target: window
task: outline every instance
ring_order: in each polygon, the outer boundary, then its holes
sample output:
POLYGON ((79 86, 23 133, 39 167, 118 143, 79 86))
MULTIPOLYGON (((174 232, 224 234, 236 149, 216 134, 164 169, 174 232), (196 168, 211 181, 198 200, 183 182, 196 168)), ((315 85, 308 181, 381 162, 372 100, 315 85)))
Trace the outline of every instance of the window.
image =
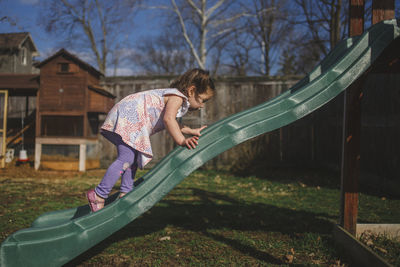
POLYGON ((41 120, 41 136, 67 136, 72 137, 70 136, 80 137, 84 136, 83 126, 84 117, 82 116, 54 115, 42 115, 41 120))
POLYGON ((60 71, 63 72, 68 72, 70 71, 70 67, 68 63, 60 63, 60 71))
POLYGON ((21 52, 21 64, 23 65, 27 65, 27 51, 26 47, 22 47, 21 52))

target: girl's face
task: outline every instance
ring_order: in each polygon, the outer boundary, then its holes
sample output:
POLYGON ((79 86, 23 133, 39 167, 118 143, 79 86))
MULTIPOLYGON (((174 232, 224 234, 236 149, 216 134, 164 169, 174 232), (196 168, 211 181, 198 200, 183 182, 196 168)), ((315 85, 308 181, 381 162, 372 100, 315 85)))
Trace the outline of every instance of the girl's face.
POLYGON ((194 86, 192 86, 187 90, 188 92, 188 100, 190 104, 190 110, 197 110, 203 108, 205 103, 211 98, 212 98, 213 94, 211 90, 208 89, 206 92, 198 95, 196 95, 194 86))

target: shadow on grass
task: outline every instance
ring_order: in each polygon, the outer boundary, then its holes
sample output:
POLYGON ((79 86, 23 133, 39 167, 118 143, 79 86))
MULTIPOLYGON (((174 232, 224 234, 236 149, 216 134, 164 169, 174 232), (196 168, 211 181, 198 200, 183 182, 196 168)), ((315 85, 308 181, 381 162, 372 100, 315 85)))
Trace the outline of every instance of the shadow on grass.
MULTIPOLYGON (((307 186, 314 187, 319 186, 325 188, 340 190, 341 184, 341 175, 340 170, 334 170, 326 168, 305 166, 306 167, 292 166, 275 166, 273 167, 269 166, 255 165, 248 173, 238 173, 237 175, 247 176, 252 175, 256 176, 260 178, 282 183, 301 183, 307 186)), ((361 173, 358 184, 359 186, 359 192, 368 195, 380 197, 385 197, 391 199, 400 199, 400 194, 399 190, 389 190, 390 185, 384 185, 385 181, 394 185, 392 187, 396 188, 399 183, 384 178, 380 178, 377 176, 368 175, 365 173, 361 173)))
POLYGON ((165 229, 167 225, 187 231, 196 232, 213 240, 224 243, 239 252, 269 264, 284 264, 279 259, 258 248, 224 236, 216 233, 217 229, 226 232, 226 228, 232 231, 254 231, 275 232, 295 238, 300 233, 317 233, 323 235, 330 235, 332 228, 332 224, 329 220, 337 219, 325 214, 300 211, 263 204, 246 204, 224 195, 195 188, 190 188, 193 194, 188 194, 188 190, 177 188, 168 195, 166 200, 159 201, 161 205, 154 206, 151 210, 112 235, 94 247, 79 256, 64 266, 76 266, 100 253, 112 244, 123 240, 147 235, 165 229), (186 195, 197 198, 196 200, 178 201, 168 199, 177 195, 181 197, 186 195))
POLYGON ((257 259, 266 263, 275 264, 282 264, 284 263, 280 260, 265 252, 256 249, 255 247, 244 244, 236 240, 227 238, 221 235, 219 235, 212 233, 206 232, 202 232, 203 235, 213 239, 215 240, 226 244, 232 248, 240 252, 249 256, 257 259))

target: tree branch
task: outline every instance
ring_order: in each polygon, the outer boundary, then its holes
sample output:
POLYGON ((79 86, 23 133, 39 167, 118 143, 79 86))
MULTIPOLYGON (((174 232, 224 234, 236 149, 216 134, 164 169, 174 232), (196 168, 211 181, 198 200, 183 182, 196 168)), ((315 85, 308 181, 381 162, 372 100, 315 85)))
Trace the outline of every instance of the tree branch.
POLYGON ((199 16, 203 16, 203 14, 202 10, 198 8, 192 0, 186 0, 189 4, 199 15, 199 16))
POLYGON ((105 18, 102 13, 100 5, 98 0, 95 0, 97 11, 98 12, 101 25, 102 33, 102 42, 101 40, 102 46, 102 51, 101 70, 102 68, 104 73, 105 72, 106 66, 105 67, 106 62, 106 58, 108 53, 107 42, 107 31, 105 22, 105 18))
POLYGON ((205 67, 203 63, 200 59, 198 54, 193 44, 188 35, 184 21, 180 11, 176 4, 175 0, 171 0, 171 2, 173 5, 174 9, 173 9, 176 14, 177 14, 181 27, 183 34, 184 37, 191 50, 194 57, 200 68, 204 68, 205 67))
MULTIPOLYGON (((205 15, 207 18, 210 17, 212 13, 222 5, 225 1, 226 0, 219 0, 216 4, 207 10, 205 15)), ((192 0, 188 0, 190 1, 192 0)))

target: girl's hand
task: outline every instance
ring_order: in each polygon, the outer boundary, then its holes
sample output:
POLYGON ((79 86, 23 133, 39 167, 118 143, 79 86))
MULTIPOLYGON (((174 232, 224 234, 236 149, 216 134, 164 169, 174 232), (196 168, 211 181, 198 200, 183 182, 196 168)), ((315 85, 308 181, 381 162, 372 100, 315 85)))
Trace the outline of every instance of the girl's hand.
POLYGON ((201 133, 200 133, 203 129, 207 127, 208 126, 201 126, 203 127, 193 129, 189 127, 185 126, 184 125, 181 129, 181 131, 184 135, 185 134, 196 136, 201 136, 201 133))
POLYGON ((202 127, 194 129, 190 129, 192 130, 191 134, 195 136, 201 136, 201 133, 200 133, 203 129, 207 127, 208 126, 202 126, 202 127))
POLYGON ((181 146, 185 146, 189 149, 194 149, 198 145, 198 141, 196 140, 200 139, 196 136, 191 136, 193 137, 186 138, 181 145, 181 146))

